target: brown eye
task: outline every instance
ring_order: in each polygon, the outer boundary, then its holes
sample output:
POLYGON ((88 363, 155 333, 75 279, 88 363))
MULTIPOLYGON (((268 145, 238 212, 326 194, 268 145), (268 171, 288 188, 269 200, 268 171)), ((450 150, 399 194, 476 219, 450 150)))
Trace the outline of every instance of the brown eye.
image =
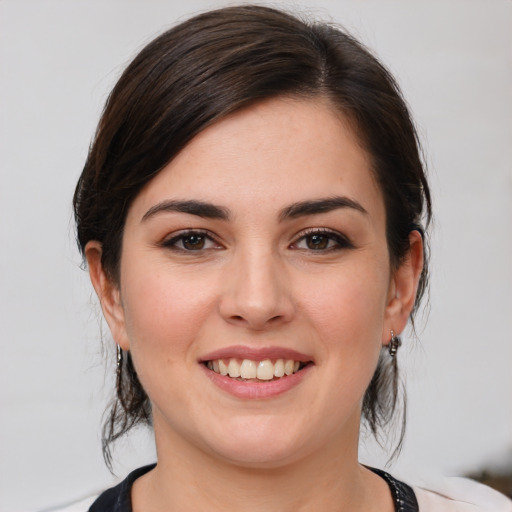
POLYGON ((187 232, 183 232, 162 243, 163 246, 169 249, 180 252, 185 253, 204 251, 215 249, 219 249, 220 247, 214 240, 212 237, 207 234, 200 231, 189 231, 187 232))
POLYGON ((194 234, 190 234, 182 238, 182 244, 184 249, 189 250, 202 250, 205 246, 205 241, 206 237, 204 235, 194 234))
POLYGON ((323 252, 327 253, 333 251, 352 248, 353 246, 351 242, 346 237, 340 233, 326 230, 313 230, 315 231, 307 232, 296 241, 292 246, 293 248, 298 249, 316 252, 323 252))
POLYGON ((308 249, 315 250, 323 250, 328 248, 329 244, 332 240, 327 236, 319 234, 314 234, 316 235, 311 235, 306 237, 306 244, 308 249))

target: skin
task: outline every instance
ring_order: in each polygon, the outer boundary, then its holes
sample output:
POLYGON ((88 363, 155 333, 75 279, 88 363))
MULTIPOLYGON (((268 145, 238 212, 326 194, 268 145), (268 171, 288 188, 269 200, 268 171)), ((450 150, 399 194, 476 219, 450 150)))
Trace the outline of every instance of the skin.
POLYGON ((140 380, 152 403, 159 466, 136 481, 132 493, 134 511, 181 510, 260 510, 264 507, 282 511, 330 510, 394 510, 386 483, 358 464, 357 451, 362 398, 373 374, 382 346, 389 343, 391 328, 397 334, 404 329, 413 306, 422 262, 422 240, 416 232, 410 233, 410 252, 396 271, 391 269, 385 230, 384 200, 371 172, 370 160, 349 126, 326 101, 279 98, 263 102, 228 117, 200 133, 136 196, 126 219, 120 268, 120 283, 111 283, 101 267, 101 243, 89 242, 86 251, 91 277, 115 342, 131 352, 140 380), (213 385, 200 361, 207 353, 232 346, 289 348, 307 355, 313 363, 300 383, 278 396, 261 399, 240 399, 213 385), (354 204, 324 212, 285 217, 284 212, 298 202, 322 200, 333 196, 347 198, 354 204), (193 201, 220 206, 228 219, 212 218, 161 208, 163 201, 193 201), (206 239, 178 238, 190 228, 207 234, 206 239), (315 239, 310 229, 321 231, 315 239))

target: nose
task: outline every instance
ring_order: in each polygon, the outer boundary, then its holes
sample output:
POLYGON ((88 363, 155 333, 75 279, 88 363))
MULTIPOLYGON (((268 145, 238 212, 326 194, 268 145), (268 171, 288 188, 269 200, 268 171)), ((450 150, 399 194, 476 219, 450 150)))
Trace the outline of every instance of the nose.
POLYGON ((291 289, 284 262, 278 256, 268 251, 256 251, 244 252, 233 259, 223 278, 222 291, 219 308, 222 316, 229 323, 245 327, 249 329, 259 331, 287 323, 293 318, 294 310, 291 289))

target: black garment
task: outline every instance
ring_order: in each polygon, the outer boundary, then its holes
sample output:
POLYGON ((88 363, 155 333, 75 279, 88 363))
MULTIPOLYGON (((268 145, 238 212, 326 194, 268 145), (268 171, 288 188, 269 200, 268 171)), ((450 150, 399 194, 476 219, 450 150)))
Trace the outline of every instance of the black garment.
MULTIPOLYGON (((129 474, 127 478, 119 484, 101 494, 89 509, 89 512, 132 512, 131 497, 131 488, 135 480, 155 467, 155 463, 138 469, 129 474)), ((419 512, 418 505, 415 495, 411 487, 406 484, 395 479, 386 472, 372 468, 368 468, 384 479, 390 488, 395 507, 395 512, 419 512)))
POLYGON ((88 512, 132 512, 131 495, 131 487, 136 479, 148 472, 156 466, 156 464, 152 464, 137 469, 129 474, 125 480, 124 480, 116 486, 105 491, 100 495, 90 507, 88 512))
POLYGON ((398 480, 397 480, 387 473, 378 469, 369 467, 369 469, 384 479, 390 488, 395 508, 395 512, 419 512, 419 508, 417 500, 413 490, 410 486, 398 480))

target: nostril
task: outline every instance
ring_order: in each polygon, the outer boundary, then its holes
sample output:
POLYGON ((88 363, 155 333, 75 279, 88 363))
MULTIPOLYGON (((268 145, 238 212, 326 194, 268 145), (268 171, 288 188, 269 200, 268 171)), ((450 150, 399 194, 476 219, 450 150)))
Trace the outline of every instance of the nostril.
MULTIPOLYGON (((231 320, 238 323, 243 322, 247 322, 251 324, 255 322, 248 320, 242 315, 231 315, 231 320)), ((276 315, 263 322, 267 325, 277 323, 284 317, 281 315, 276 315)))

